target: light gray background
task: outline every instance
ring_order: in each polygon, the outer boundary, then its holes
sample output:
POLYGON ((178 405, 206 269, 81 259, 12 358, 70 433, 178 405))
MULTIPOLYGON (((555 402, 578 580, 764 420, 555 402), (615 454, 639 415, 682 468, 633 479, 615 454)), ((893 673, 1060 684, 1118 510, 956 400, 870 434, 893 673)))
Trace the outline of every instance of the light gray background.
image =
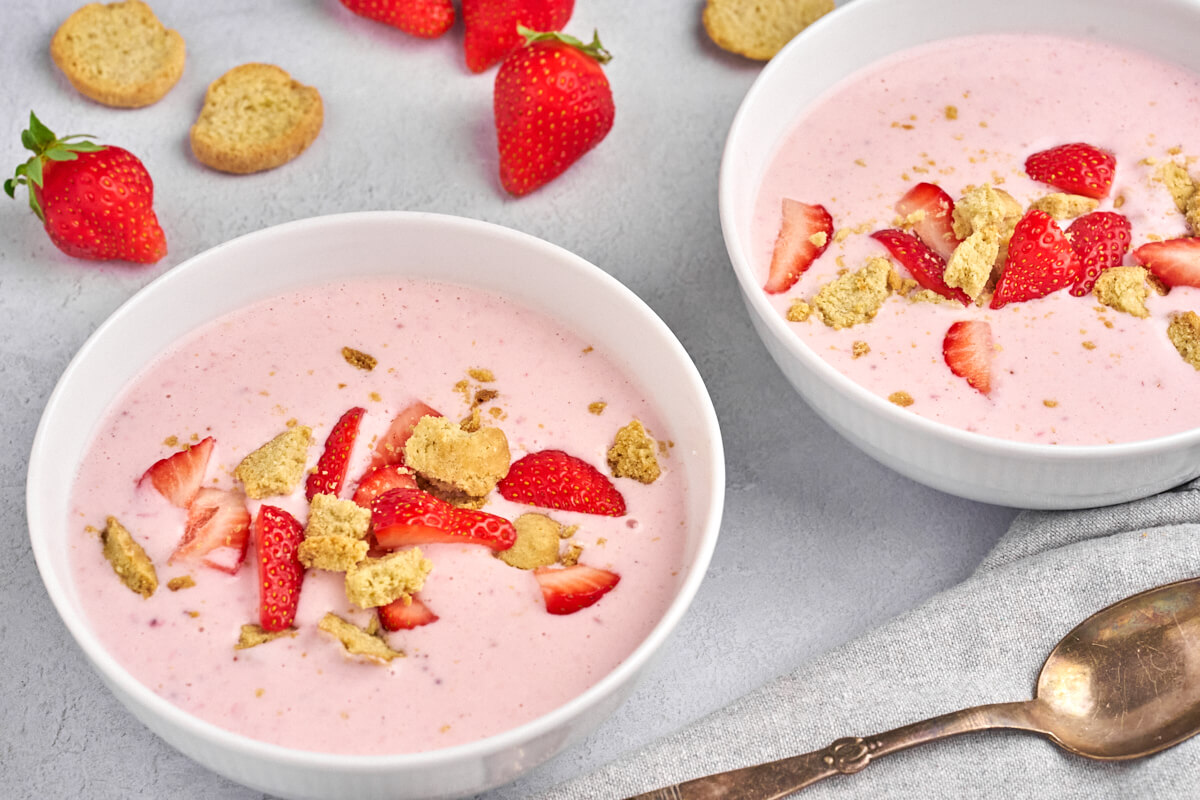
POLYGON ((751 329, 723 246, 717 212, 717 173, 725 134, 741 99, 762 66, 713 47, 699 23, 703 0, 579 0, 568 31, 585 37, 596 27, 615 58, 607 68, 617 105, 616 124, 604 142, 558 180, 531 196, 513 200, 499 188, 490 96, 495 70, 475 76, 463 64, 461 23, 439 41, 421 41, 347 13, 336 1, 153 0, 158 16, 187 39, 188 61, 182 81, 159 104, 131 112, 99 106, 76 93, 49 60, 49 39, 77 2, 19 3, 3 0, 4 46, 0 51, 0 152, 11 168, 26 158, 18 139, 31 107, 57 133, 87 132, 139 154, 155 180, 157 210, 171 253, 153 266, 98 265, 65 257, 50 243, 23 202, 0 197, 0 476, 0 794, 12 798, 259 797, 198 766, 163 743, 126 712, 96 678, 56 615, 42 587, 28 544, 24 510, 24 473, 38 418, 58 376, 76 350, 109 313, 150 280, 204 249, 259 228, 308 216, 371 209, 403 209, 453 213, 499 223, 548 239, 599 265, 638 293, 676 332, 709 386, 724 432, 729 482, 721 541, 696 602, 641 686, 613 718, 584 743, 490 798, 518 798, 589 770, 696 718, 965 578, 1004 531, 1015 511, 958 500, 894 475, 842 441, 793 392, 751 329), (276 63, 321 91, 327 108, 324 130, 308 152, 276 171, 241 178, 209 171, 192 159, 186 137, 209 81, 247 60, 276 63))

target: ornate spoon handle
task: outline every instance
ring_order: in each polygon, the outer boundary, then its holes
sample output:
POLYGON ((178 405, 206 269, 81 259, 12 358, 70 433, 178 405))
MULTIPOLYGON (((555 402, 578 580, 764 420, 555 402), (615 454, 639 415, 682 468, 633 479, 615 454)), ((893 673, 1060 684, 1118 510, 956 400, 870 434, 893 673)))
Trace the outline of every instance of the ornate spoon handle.
POLYGON ((875 758, 920 744, 967 732, 993 728, 1015 728, 1046 732, 1038 720, 1046 710, 1037 700, 979 706, 953 712, 872 736, 840 738, 822 750, 691 780, 639 795, 628 800, 776 800, 825 778, 838 774, 853 774, 863 769, 875 758))

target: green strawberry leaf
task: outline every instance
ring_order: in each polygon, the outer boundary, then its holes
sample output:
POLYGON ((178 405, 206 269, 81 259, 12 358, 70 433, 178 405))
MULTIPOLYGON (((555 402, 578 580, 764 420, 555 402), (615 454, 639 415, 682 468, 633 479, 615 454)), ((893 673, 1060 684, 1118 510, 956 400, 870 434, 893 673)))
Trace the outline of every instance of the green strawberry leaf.
POLYGON ((43 149, 57 138, 37 117, 31 110, 30 114, 29 131, 35 143, 39 146, 38 149, 43 149))
POLYGON ((518 33, 524 37, 527 45, 544 41, 556 41, 575 48, 602 64, 608 63, 613 56, 603 46, 598 37, 598 31, 594 30, 592 42, 587 44, 575 37, 555 31, 538 32, 518 23, 517 28, 518 33))

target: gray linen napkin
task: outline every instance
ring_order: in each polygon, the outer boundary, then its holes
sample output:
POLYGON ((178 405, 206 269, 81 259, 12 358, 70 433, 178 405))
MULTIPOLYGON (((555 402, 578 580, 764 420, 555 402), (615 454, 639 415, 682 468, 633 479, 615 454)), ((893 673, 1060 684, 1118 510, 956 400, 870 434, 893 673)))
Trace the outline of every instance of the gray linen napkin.
MULTIPOLYGON (((1200 479, 1178 489, 1125 505, 1074 512, 1024 512, 970 578, 912 611, 774 681, 684 729, 590 774, 537 796, 542 800, 594 800, 625 797, 699 776, 818 749, 843 736, 864 736, 972 705, 1030 698, 1044 657, 1063 635, 1096 610, 1144 589, 1200 574, 1200 479)), ((1200 797, 1200 737, 1157 755, 1132 762, 1100 763, 1066 753, 1035 733, 991 731, 963 735, 880 758, 857 775, 835 776, 801 791, 796 797, 819 798, 1173 798, 1200 797)), ((805 620, 797 614, 794 635, 804 636, 805 620)))

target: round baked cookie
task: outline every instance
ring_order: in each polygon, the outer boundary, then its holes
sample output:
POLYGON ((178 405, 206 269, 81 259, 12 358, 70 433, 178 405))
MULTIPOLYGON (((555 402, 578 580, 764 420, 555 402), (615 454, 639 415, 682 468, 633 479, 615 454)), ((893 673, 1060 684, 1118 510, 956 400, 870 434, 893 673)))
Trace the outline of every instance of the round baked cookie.
POLYGON ((315 140, 323 125, 323 104, 319 91, 294 80, 285 70, 271 64, 247 63, 233 68, 209 85, 201 111, 190 132, 191 147, 197 159, 211 168, 230 173, 246 174, 275 168, 295 158, 315 140))
POLYGON ((703 24, 713 42, 723 49, 757 60, 769 60, 797 34, 817 19, 835 8, 835 0, 708 0, 701 16, 703 24))
POLYGON ((126 0, 110 4, 90 3, 71 14, 55 33, 50 46, 51 57, 77 91, 95 101, 109 106, 131 108, 149 105, 161 99, 176 83, 182 74, 185 60, 185 42, 179 33, 165 28, 149 6, 139 0, 126 0))

